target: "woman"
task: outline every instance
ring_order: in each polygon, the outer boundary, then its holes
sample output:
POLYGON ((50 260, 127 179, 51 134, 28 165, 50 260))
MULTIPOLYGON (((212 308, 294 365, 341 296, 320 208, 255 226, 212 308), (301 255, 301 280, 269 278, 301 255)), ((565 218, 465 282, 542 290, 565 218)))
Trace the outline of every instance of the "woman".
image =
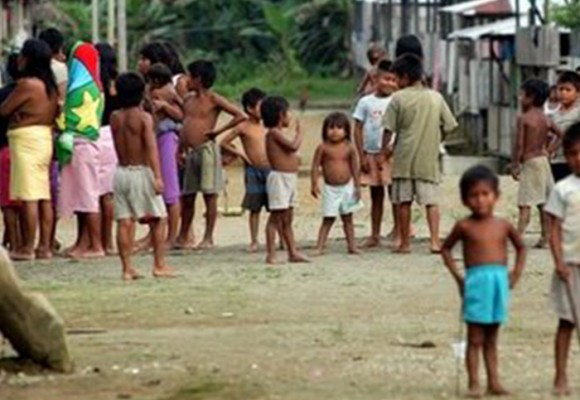
POLYGON ((50 241, 54 215, 50 197, 49 169, 53 151, 52 130, 58 111, 58 88, 51 67, 51 50, 47 44, 37 39, 29 39, 24 44, 18 60, 18 66, 20 78, 14 90, 0 107, 0 116, 9 117, 9 130, 8 134, 10 150, 11 166, 10 199, 22 202, 24 217, 23 242, 21 247, 10 254, 14 260, 50 259, 52 255, 50 241), (36 234, 40 221, 40 240, 35 254, 36 234))
POLYGON ((102 235, 103 247, 107 255, 112 255, 115 253, 113 243, 113 223, 114 219, 113 210, 113 180, 116 167, 118 162, 109 121, 112 113, 118 109, 118 103, 115 86, 115 81, 118 75, 117 62, 115 51, 111 45, 107 43, 99 43, 96 46, 100 59, 100 70, 101 78, 104 94, 105 104, 98 144, 100 149, 100 178, 101 195, 100 199, 102 222, 101 231, 102 235))

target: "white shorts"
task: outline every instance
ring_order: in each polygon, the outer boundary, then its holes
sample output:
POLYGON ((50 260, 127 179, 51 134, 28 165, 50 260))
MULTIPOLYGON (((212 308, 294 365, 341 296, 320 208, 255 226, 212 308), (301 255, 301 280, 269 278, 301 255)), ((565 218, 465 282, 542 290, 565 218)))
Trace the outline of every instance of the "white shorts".
POLYGON ((295 207, 297 203, 298 190, 297 192, 298 177, 297 173, 286 173, 272 170, 268 176, 267 181, 268 207, 271 211, 284 210, 295 207))
POLYGON ((346 215, 354 213, 362 208, 362 203, 359 199, 355 197, 355 188, 354 183, 351 181, 345 185, 335 186, 324 184, 322 195, 322 202, 323 216, 330 218, 338 217, 340 215, 346 215))

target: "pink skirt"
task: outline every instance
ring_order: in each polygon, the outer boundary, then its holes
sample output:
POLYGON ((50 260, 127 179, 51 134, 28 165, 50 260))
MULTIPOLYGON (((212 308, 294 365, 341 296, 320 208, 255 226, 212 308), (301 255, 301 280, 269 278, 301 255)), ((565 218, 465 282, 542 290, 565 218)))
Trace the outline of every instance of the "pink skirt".
POLYGON ((113 193, 113 184, 116 168, 118 164, 118 160, 114 144, 112 133, 110 126, 105 126, 100 128, 100 136, 97 142, 99 147, 99 187, 100 196, 102 196, 113 193))
POLYGON ((10 157, 10 150, 8 145, 0 150, 0 207, 12 207, 18 205, 19 203, 10 200, 10 174, 11 170, 10 157))

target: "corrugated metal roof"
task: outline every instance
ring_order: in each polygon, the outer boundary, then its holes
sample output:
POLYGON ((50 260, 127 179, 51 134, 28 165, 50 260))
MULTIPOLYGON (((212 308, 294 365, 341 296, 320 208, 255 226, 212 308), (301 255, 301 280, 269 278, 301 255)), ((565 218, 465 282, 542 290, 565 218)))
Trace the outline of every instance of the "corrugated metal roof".
MULTIPOLYGON (((451 32, 446 39, 473 40, 477 40, 484 37, 495 36, 515 36, 517 28, 516 18, 512 17, 492 23, 458 30, 451 32)), ((520 27, 526 27, 530 24, 528 18, 520 18, 520 27)), ((563 28, 559 28, 560 33, 568 33, 570 30, 563 28)))

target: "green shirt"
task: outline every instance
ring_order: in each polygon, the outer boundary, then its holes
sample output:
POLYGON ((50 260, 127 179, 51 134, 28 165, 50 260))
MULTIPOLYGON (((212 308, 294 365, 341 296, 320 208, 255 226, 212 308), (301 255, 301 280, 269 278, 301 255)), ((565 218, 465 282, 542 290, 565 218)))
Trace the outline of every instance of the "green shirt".
POLYGON ((442 136, 442 132, 448 133, 457 128, 458 124, 442 96, 437 92, 424 87, 420 82, 415 85, 401 90, 392 95, 392 100, 383 117, 383 126, 386 130, 397 133, 394 149, 393 170, 393 179, 415 179, 438 183, 440 179, 439 153, 442 136))

